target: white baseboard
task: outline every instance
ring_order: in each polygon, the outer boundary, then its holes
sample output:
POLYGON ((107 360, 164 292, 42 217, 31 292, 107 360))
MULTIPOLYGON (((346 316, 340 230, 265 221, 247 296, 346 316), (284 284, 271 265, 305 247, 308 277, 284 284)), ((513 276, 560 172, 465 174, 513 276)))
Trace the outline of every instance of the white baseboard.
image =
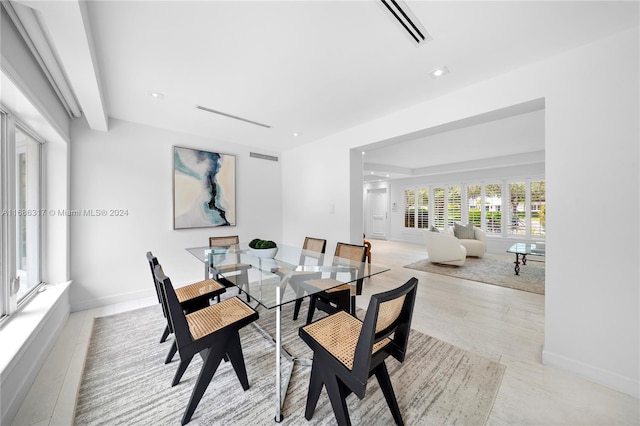
POLYGON ((597 383, 615 390, 632 396, 636 398, 640 398, 640 381, 636 379, 630 378, 611 371, 607 370, 555 353, 543 349, 542 356, 542 360, 543 364, 560 368, 574 373, 597 383))
POLYGON ((103 297, 78 301, 71 300, 71 312, 76 312, 80 311, 114 304, 127 302, 153 296, 156 296, 151 286, 149 289, 140 290, 103 297))

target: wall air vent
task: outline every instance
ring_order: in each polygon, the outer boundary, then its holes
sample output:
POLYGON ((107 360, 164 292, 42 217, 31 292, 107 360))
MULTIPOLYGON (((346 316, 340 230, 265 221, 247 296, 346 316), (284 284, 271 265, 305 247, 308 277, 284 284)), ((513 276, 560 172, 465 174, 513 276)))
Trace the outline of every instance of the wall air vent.
POLYGON ((269 155, 252 152, 250 152, 250 157, 267 160, 278 162, 278 157, 269 155))
POLYGON ((219 111, 198 105, 196 105, 196 108, 205 111, 220 115, 241 121, 259 126, 266 128, 271 128, 272 126, 261 123, 240 117, 219 111))
POLYGON ((421 45, 432 40, 432 38, 425 29, 424 27, 410 10, 406 4, 401 0, 381 0, 382 3, 395 19, 410 36, 412 40, 414 40, 417 45, 421 45))

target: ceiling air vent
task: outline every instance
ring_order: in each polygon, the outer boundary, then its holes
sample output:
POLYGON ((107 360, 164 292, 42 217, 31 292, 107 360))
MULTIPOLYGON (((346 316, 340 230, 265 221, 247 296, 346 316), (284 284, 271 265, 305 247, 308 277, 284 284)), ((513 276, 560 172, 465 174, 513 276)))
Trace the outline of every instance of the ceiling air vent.
POLYGON ((198 105, 196 105, 196 108, 205 111, 224 116, 230 118, 245 122, 266 128, 271 128, 272 126, 261 123, 240 117, 219 111, 198 105))
POLYGON ((278 157, 264 154, 252 152, 250 152, 250 157, 266 160, 275 161, 277 162, 278 161, 278 157))
POLYGON ((401 0, 380 0, 386 8, 409 35, 415 41, 417 45, 421 45, 432 40, 431 36, 427 32, 424 27, 410 10, 406 4, 401 0))

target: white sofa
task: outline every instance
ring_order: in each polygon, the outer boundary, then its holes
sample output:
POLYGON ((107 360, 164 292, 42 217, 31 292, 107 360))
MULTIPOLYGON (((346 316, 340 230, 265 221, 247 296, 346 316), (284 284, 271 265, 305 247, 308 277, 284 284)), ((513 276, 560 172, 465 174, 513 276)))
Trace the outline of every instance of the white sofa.
POLYGON ((447 232, 433 232, 428 230, 424 230, 424 238, 428 254, 429 261, 433 263, 437 263, 460 266, 464 265, 467 254, 467 250, 454 235, 447 232))
MULTIPOLYGON (((467 251, 466 255, 480 258, 484 256, 486 251, 486 232, 479 228, 474 227, 474 239, 458 239, 459 243, 464 246, 467 251)), ((447 232, 455 238, 453 229, 449 228, 447 232)))

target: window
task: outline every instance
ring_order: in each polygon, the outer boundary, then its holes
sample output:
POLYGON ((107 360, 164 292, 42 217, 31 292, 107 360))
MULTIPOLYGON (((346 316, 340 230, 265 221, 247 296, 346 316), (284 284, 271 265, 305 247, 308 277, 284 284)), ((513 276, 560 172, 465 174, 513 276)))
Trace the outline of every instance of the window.
POLYGON ((405 204, 404 225, 407 228, 413 228, 415 225, 415 191, 411 189, 407 189, 404 193, 405 204))
POLYGON ((433 188, 433 207, 434 211, 433 218, 433 226, 439 229, 445 229, 445 187, 433 188))
POLYGON ((531 196, 530 209, 531 213, 530 224, 530 232, 532 236, 545 236, 545 224, 546 202, 546 198, 545 181, 532 181, 530 190, 531 196))
POLYGON ((502 184, 489 184, 485 186, 485 225, 484 227, 487 233, 496 234, 501 234, 502 226, 501 213, 502 207, 502 184))
POLYGON ((467 201, 468 223, 472 223, 475 227, 481 227, 481 223, 482 211, 481 213, 482 202, 481 185, 468 185, 467 188, 467 201))
POLYGON ((40 180, 40 143, 16 126, 15 133, 16 173, 16 244, 16 271, 19 278, 19 287, 17 295, 18 303, 34 288, 40 283, 40 232, 42 217, 41 213, 40 180))
POLYGON ((525 211, 526 199, 526 186, 524 182, 518 182, 508 184, 509 192, 509 209, 508 214, 509 220, 507 229, 507 233, 513 235, 526 235, 526 215, 525 211))
POLYGON ((460 223, 461 221, 462 210, 461 193, 461 187, 459 186, 447 187, 447 220, 448 226, 453 227, 455 223, 460 223))
POLYGON ((429 189, 420 189, 418 192, 417 205, 418 213, 418 228, 429 228, 429 214, 428 210, 429 200, 429 189))
POLYGON ((470 223, 485 230, 489 235, 522 238, 545 237, 545 215, 546 211, 545 180, 504 180, 499 183, 422 187, 417 187, 404 190, 405 200, 405 228, 423 229, 432 226, 441 229, 453 226, 454 223, 470 223))
POLYGON ((2 271, 0 278, 0 317, 9 315, 16 310, 19 304, 25 301, 41 283, 41 238, 43 215, 42 205, 41 164, 41 143, 24 128, 20 126, 12 115, 2 112, 0 118, 2 125, 0 167, 3 172, 0 176, 0 209, 2 213, 0 217, 2 237, 0 248, 2 271))

